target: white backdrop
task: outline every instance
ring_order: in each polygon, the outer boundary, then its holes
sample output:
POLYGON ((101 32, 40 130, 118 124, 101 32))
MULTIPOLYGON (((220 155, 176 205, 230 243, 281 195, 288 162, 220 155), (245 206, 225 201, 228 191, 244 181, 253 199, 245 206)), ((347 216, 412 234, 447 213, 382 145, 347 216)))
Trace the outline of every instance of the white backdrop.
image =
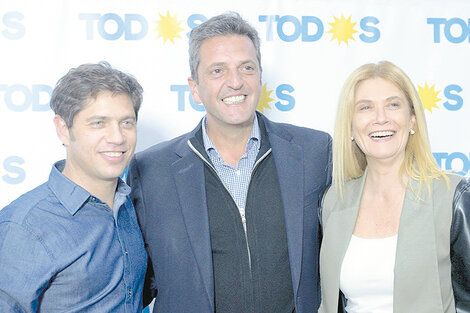
POLYGON ((138 122, 138 151, 192 129, 205 112, 190 99, 187 81, 189 74, 187 36, 191 29, 211 16, 230 10, 237 11, 259 31, 262 45, 263 80, 266 90, 259 109, 271 119, 319 129, 332 133, 339 91, 346 77, 356 68, 365 63, 390 60, 405 70, 420 90, 425 106, 433 153, 442 168, 465 174, 470 170, 470 157, 468 136, 470 129, 469 101, 470 1, 366 0, 349 1, 293 0, 238 0, 230 3, 222 1, 166 0, 76 0, 2 0, 0 4, 0 208, 28 190, 47 180, 52 163, 66 156, 52 125, 53 114, 48 105, 53 87, 58 79, 71 68, 81 64, 106 60, 114 67, 133 74, 144 87, 144 100, 138 122))

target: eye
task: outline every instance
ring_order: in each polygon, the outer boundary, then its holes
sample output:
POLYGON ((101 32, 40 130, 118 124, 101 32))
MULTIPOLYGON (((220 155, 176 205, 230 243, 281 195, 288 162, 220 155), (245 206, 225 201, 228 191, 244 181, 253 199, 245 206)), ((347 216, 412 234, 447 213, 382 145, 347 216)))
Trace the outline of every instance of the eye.
POLYGON ((369 105, 364 104, 366 105, 362 105, 359 107, 359 111, 365 111, 371 109, 371 106, 369 105))
POLYGON ((393 108, 397 108, 400 107, 400 103, 396 102, 393 102, 389 103, 389 106, 393 108))
POLYGON ((132 128, 136 125, 136 121, 134 120, 126 120, 122 122, 123 127, 126 128, 132 128))
POLYGON ((256 67, 252 64, 251 63, 247 64, 243 64, 240 70, 245 73, 254 73, 256 71, 256 67))
POLYGON ((103 121, 99 120, 95 121, 92 121, 90 124, 91 126, 95 128, 99 128, 103 126, 104 125, 103 121))
POLYGON ((218 76, 222 75, 223 71, 223 69, 219 67, 215 68, 213 68, 210 72, 210 74, 214 76, 218 76))

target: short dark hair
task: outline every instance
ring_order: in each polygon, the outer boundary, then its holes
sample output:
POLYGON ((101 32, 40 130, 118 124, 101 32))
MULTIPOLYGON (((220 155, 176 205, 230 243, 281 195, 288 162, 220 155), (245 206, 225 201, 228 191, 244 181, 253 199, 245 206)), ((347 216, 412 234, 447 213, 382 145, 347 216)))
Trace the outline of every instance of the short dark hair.
POLYGON ((68 128, 72 128, 74 116, 91 100, 96 98, 101 92, 108 91, 114 94, 127 94, 132 101, 136 117, 136 119, 143 99, 143 89, 133 76, 112 68, 109 63, 103 61, 96 64, 83 64, 75 68, 70 69, 66 75, 59 79, 53 91, 50 103, 51 108, 55 113, 63 118, 66 123, 68 128))
POLYGON ((227 35, 238 35, 247 36, 252 42, 256 50, 260 71, 262 71, 261 66, 260 40, 256 30, 236 12, 228 12, 211 18, 192 30, 189 40, 189 63, 192 77, 197 84, 198 82, 198 77, 197 70, 200 60, 200 47, 203 42, 204 41, 213 37, 227 35))

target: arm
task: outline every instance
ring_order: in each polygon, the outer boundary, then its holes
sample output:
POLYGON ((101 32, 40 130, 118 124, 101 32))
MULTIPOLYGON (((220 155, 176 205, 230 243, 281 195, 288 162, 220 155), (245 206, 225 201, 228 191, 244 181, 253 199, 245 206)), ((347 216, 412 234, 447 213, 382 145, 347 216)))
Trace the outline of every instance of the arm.
POLYGON ((145 224, 144 215, 145 217, 144 198, 142 192, 140 174, 137 162, 135 155, 129 167, 127 178, 127 182, 131 189, 131 198, 135 208, 138 219, 139 225, 141 229, 143 236, 145 247, 147 251, 148 256, 147 267, 144 284, 143 291, 143 306, 145 307, 149 305, 156 296, 157 293, 152 262, 150 258, 150 252, 148 248, 148 245, 145 239, 145 224))
POLYGON ((451 229, 451 267, 452 281, 457 313, 470 313, 470 177, 466 177, 458 185, 455 192, 453 204, 453 217, 451 229))
POLYGON ((48 284, 51 278, 51 258, 37 236, 21 225, 11 222, 0 222, 0 312, 22 312, 37 312, 41 296, 48 284))
POLYGON ((144 285, 143 294, 143 304, 144 308, 149 305, 156 296, 157 294, 157 290, 155 284, 154 274, 153 267, 150 257, 149 256, 147 264, 147 268, 144 285))

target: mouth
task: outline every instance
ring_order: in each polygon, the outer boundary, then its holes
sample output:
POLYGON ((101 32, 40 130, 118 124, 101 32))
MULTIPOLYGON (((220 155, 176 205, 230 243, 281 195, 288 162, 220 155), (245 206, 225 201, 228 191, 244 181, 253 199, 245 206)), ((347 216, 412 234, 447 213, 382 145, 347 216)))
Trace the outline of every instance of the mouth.
POLYGON ((109 151, 107 152, 103 152, 104 155, 111 158, 117 158, 122 156, 125 152, 113 152, 109 151))
POLYGON ((246 97, 246 95, 236 95, 238 96, 234 96, 223 98, 222 101, 226 104, 238 104, 244 101, 246 97))
POLYGON ((369 134, 369 137, 373 139, 386 139, 391 137, 395 135, 396 132, 394 131, 377 131, 369 134))

